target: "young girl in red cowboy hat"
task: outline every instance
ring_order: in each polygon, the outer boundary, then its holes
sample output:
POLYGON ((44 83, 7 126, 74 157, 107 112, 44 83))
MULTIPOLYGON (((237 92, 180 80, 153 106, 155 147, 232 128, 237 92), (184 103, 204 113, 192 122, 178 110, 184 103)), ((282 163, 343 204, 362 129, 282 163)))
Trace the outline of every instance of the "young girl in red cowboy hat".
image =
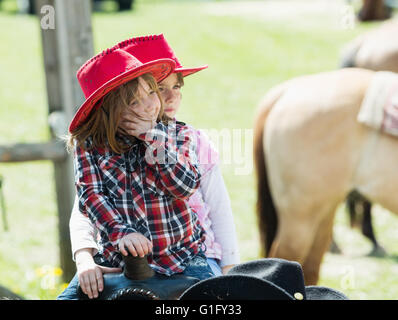
MULTIPOLYGON (((220 275, 239 262, 239 254, 235 229, 229 197, 218 164, 218 158, 207 137, 199 130, 194 130, 198 143, 197 154, 202 175, 200 187, 188 200, 189 205, 197 212, 200 221, 206 232, 205 253, 208 262, 216 275, 220 275)), ((169 118, 174 118, 179 108, 181 100, 181 88, 184 84, 184 77, 206 68, 207 66, 191 68, 184 68, 179 61, 163 35, 133 38, 129 39, 118 44, 120 48, 132 54, 144 62, 168 57, 176 62, 176 70, 159 83, 160 94, 163 100, 164 111, 169 118)), ((88 218, 78 212, 77 201, 72 212, 70 226, 73 255, 76 259, 78 274, 70 284, 77 283, 77 277, 80 281, 82 289, 91 298, 98 296, 98 291, 102 291, 103 287, 102 273, 122 271, 116 268, 109 268, 95 264, 93 255, 97 250, 97 244, 95 238, 95 228, 88 218)), ((68 292, 64 292, 62 296, 67 297, 68 292)), ((124 128, 129 132, 127 123, 124 128)), ((125 115, 127 121, 130 115, 125 115)))
POLYGON ((100 256, 110 267, 121 267, 123 263, 120 251, 129 252, 133 255, 148 255, 148 261, 153 270, 161 274, 170 275, 177 273, 186 273, 190 266, 202 265, 202 270, 195 269, 195 276, 205 278, 213 275, 209 266, 202 263, 204 256, 201 250, 204 232, 194 212, 187 203, 187 199, 196 191, 199 185, 200 175, 195 154, 196 143, 191 129, 184 124, 172 121, 164 113, 158 90, 157 83, 167 77, 175 69, 175 62, 170 59, 159 59, 143 63, 129 53, 116 46, 92 58, 79 69, 77 76, 85 96, 86 100, 76 113, 69 127, 70 141, 74 151, 75 178, 80 211, 87 215, 99 231, 100 237, 100 256), (121 128, 121 116, 127 111, 134 115, 134 129, 128 134, 121 128))

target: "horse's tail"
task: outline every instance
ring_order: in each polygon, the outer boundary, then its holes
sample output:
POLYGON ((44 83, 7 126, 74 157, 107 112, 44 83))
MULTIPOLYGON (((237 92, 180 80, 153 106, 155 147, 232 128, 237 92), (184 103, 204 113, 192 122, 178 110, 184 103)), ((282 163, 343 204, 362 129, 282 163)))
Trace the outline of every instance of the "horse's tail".
POLYGON ((270 190, 265 159, 265 153, 263 141, 264 137, 264 131, 266 119, 272 107, 282 94, 285 87, 284 85, 279 85, 269 91, 261 102, 258 109, 254 124, 253 151, 253 157, 257 187, 257 200, 256 209, 261 247, 261 255, 265 256, 269 255, 269 252, 276 235, 278 220, 276 211, 270 190))

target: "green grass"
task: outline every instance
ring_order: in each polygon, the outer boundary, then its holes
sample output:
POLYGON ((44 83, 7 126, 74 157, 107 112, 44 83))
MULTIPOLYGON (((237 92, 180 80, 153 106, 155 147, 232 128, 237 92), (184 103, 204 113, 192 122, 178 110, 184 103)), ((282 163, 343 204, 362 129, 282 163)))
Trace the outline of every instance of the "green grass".
MULTIPOLYGON (((378 24, 363 24, 347 30, 336 28, 326 23, 328 20, 316 15, 304 17, 292 14, 289 19, 264 19, 247 15, 218 16, 209 11, 209 5, 226 3, 221 1, 150 1, 138 0, 134 11, 121 13, 114 12, 94 13, 92 17, 95 53, 131 36, 164 33, 185 66, 208 64, 208 69, 186 79, 186 85, 183 90, 183 102, 179 118, 199 128, 216 129, 251 129, 254 111, 260 99, 270 87, 292 77, 336 69, 340 50, 347 41, 378 24)), ((62 281, 58 271, 57 220, 52 163, 43 161, 17 164, 0 164, 0 174, 4 176, 4 189, 9 227, 8 231, 0 230, 0 283, 31 299, 54 299, 61 290, 62 281)), ((0 49, 0 144, 45 141, 50 137, 47 127, 47 110, 39 24, 35 17, 14 14, 10 2, 2 7, 12 9, 0 12, 0 40, 3 44, 0 49)), ((337 214, 335 236, 345 255, 327 254, 322 269, 320 284, 343 290, 353 299, 393 299, 398 297, 397 268, 398 242, 396 217, 378 207, 373 219, 378 238, 393 257, 384 259, 365 257, 371 246, 357 231, 349 229, 343 206, 337 214)), ((230 193, 238 234, 242 261, 258 258, 259 246, 254 208, 255 190, 253 174, 235 175, 235 170, 242 164, 222 164, 226 184, 230 193)), ((246 155, 251 162, 251 152, 246 155)))

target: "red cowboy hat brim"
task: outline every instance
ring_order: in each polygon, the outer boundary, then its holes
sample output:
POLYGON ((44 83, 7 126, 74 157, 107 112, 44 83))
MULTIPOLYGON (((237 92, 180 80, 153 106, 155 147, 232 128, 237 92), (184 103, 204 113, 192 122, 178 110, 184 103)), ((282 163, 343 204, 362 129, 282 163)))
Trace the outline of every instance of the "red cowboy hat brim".
POLYGON ((185 67, 176 68, 174 71, 174 73, 182 73, 182 76, 185 77, 195 73, 204 69, 208 68, 208 66, 206 65, 202 66, 193 68, 183 68, 185 67))
POLYGON ((171 59, 167 59, 165 58, 152 61, 145 63, 138 67, 124 72, 105 83, 93 92, 80 107, 73 117, 69 127, 69 132, 71 133, 86 120, 93 108, 101 98, 114 89, 123 84, 146 73, 151 73, 158 83, 170 75, 173 71, 175 67, 175 62, 171 59))

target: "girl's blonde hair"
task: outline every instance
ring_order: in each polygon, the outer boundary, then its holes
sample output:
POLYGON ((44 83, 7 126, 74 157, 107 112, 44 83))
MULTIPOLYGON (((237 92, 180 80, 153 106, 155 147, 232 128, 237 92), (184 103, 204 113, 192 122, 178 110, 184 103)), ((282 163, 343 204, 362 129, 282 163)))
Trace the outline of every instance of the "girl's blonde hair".
MULTIPOLYGON (((89 137, 93 140, 90 145, 90 149, 95 148, 103 148, 108 147, 114 152, 120 154, 126 152, 130 147, 120 139, 117 139, 116 134, 121 133, 127 135, 119 126, 120 124, 122 111, 129 106, 129 104, 133 99, 138 98, 137 94, 138 90, 138 77, 126 83, 121 85, 116 89, 110 92, 103 98, 103 102, 99 105, 94 107, 86 121, 72 132, 67 138, 68 149, 72 150, 75 144, 83 149, 88 147, 84 144, 89 137)), ((149 86, 151 90, 155 91, 161 103, 160 111, 157 118, 157 122, 161 121, 165 123, 170 120, 164 112, 162 101, 156 81, 151 74, 148 73, 140 76, 149 86)))

